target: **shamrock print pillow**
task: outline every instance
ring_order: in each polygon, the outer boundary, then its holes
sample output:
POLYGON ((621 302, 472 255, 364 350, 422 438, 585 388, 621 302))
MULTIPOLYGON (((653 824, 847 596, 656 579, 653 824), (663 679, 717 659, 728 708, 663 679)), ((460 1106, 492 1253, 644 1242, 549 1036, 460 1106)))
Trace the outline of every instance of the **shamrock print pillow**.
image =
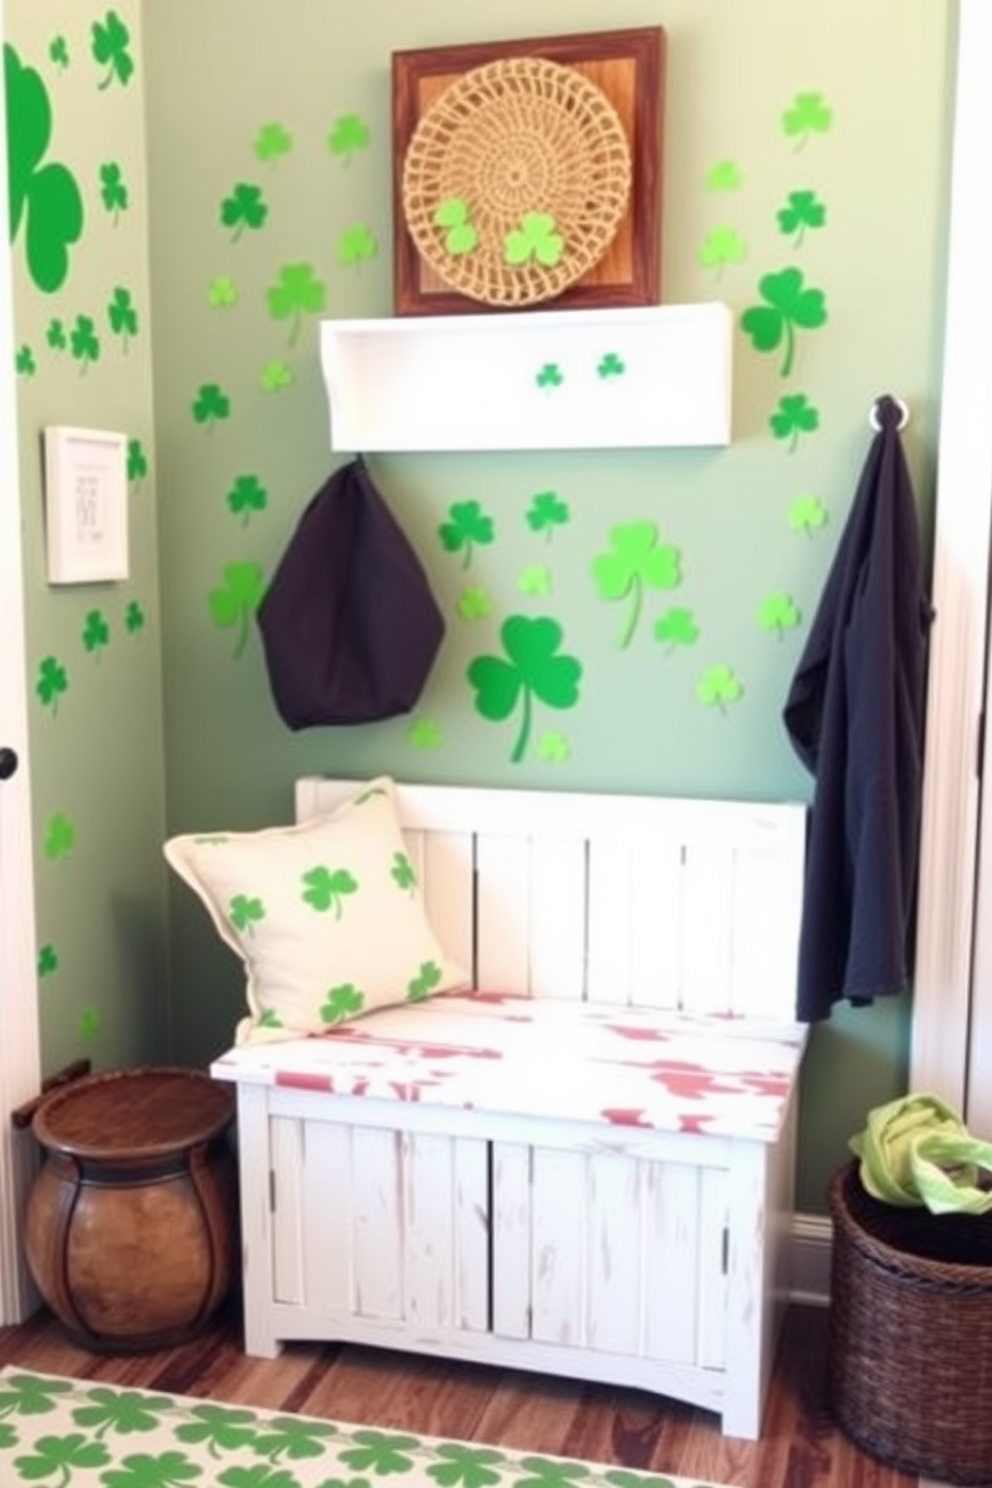
POLYGON ((368 783, 335 812, 293 825, 250 832, 216 832, 175 836, 163 846, 167 862, 201 899, 221 939, 243 960, 249 1013, 238 1025, 235 1037, 239 1044, 326 1034, 342 1023, 381 1007, 419 1000, 467 986, 467 975, 446 956, 426 919, 415 870, 407 854, 396 812, 393 780, 384 776, 368 783))

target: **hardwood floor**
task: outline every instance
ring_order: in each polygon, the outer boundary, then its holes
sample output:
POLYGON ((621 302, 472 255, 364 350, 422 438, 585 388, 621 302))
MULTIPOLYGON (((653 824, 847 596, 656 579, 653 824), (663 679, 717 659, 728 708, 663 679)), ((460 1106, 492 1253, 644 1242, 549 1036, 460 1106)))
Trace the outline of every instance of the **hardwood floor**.
POLYGON ((19 1365, 29 1369, 432 1434, 705 1479, 742 1488, 916 1488, 916 1479, 885 1467, 860 1453, 833 1425, 825 1404, 826 1313, 814 1308, 789 1311, 760 1442, 722 1439, 714 1415, 638 1392, 347 1346, 291 1344, 275 1361, 248 1359, 242 1352, 238 1319, 233 1307, 194 1342, 166 1351, 129 1355, 95 1355, 75 1345, 45 1311, 21 1327, 0 1329, 0 1365, 19 1365))

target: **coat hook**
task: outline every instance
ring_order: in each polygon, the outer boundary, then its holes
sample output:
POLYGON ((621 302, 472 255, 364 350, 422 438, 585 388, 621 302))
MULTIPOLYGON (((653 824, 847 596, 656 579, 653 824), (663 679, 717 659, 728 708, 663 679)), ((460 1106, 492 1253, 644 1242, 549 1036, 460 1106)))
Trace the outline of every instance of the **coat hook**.
MULTIPOLYGON (((891 401, 895 403, 901 413, 897 427, 897 431, 902 432, 908 424, 910 416, 908 406, 903 399, 891 395, 891 401)), ((882 429, 878 414, 878 405, 877 401, 872 404, 869 414, 869 422, 872 429, 878 433, 882 429)))

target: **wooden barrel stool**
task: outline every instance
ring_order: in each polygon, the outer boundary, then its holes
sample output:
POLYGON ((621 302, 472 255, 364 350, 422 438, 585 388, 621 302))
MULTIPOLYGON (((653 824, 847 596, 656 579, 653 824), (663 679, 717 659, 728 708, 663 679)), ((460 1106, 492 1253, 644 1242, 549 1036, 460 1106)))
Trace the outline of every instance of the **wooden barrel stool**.
POLYGON ((94 1075, 63 1086, 41 1100, 32 1127, 47 1156, 28 1198, 25 1232, 25 1257, 40 1294, 75 1339, 98 1351, 136 1351, 167 1346, 189 1339, 209 1320, 229 1291, 236 1251, 236 1168, 225 1134, 234 1114, 233 1090, 196 1069, 164 1067, 141 1067, 94 1075))

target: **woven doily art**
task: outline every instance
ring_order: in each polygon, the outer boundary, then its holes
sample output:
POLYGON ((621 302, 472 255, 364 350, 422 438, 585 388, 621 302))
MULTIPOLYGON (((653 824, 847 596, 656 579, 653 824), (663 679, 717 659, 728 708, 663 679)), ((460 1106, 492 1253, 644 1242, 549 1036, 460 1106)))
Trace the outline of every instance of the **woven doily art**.
POLYGON ((617 112, 602 90, 574 69, 537 57, 505 59, 470 70, 445 90, 418 122, 403 160, 402 203, 406 224, 420 255, 444 283, 472 299, 495 306, 521 307, 554 298, 588 272, 603 256, 615 236, 629 203, 632 173, 630 146, 617 112))

